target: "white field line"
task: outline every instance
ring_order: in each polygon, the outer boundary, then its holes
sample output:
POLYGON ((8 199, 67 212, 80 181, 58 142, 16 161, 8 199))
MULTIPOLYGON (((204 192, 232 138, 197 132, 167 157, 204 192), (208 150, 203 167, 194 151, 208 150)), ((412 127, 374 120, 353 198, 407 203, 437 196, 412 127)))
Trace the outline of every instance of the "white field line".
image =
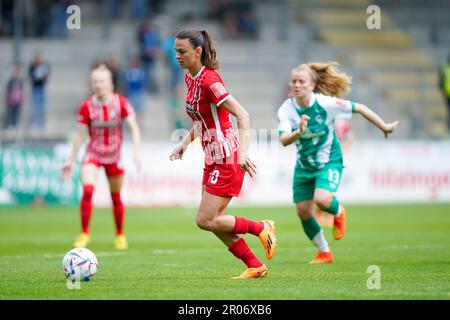
MULTIPOLYGON (((401 245, 380 246, 375 250, 382 251, 406 251, 414 249, 425 250, 434 249, 449 248, 450 245, 441 243, 443 244, 430 244, 408 245, 407 244, 401 245)), ((212 249, 199 248, 195 249, 157 249, 138 251, 130 251, 129 253, 133 254, 137 253, 140 254, 153 254, 157 255, 162 254, 168 254, 170 255, 182 252, 195 252, 199 251, 204 252, 221 252, 225 249, 212 249)), ((0 255, 1 259, 15 259, 19 260, 24 259, 41 258, 48 259, 64 257, 65 253, 56 254, 54 253, 44 253, 42 254, 9 255, 0 255)), ((121 256, 127 255, 127 252, 95 252, 96 256, 100 257, 121 256)), ((317 250, 313 247, 300 248, 303 251, 311 252, 317 250)), ((348 247, 346 248, 340 248, 340 250, 353 250, 355 247, 348 247)), ((281 251, 290 250, 290 248, 279 248, 276 250, 281 251)))

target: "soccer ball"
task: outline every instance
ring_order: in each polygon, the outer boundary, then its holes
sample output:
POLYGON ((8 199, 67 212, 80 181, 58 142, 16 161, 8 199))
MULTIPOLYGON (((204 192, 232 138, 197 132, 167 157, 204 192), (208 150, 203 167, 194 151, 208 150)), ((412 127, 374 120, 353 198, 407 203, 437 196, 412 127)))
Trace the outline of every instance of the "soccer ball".
POLYGON ((90 250, 86 248, 74 248, 67 253, 64 257, 62 263, 62 268, 66 278, 72 281, 89 281, 96 273, 98 269, 98 262, 96 257, 94 253, 90 250))

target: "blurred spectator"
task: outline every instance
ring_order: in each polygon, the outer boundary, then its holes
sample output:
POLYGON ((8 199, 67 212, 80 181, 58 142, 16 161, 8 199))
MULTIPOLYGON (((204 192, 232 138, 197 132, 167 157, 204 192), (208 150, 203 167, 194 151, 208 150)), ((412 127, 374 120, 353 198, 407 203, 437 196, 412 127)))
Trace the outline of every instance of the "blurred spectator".
POLYGON ((142 106, 142 102, 145 92, 145 73, 141 65, 140 58, 137 56, 131 58, 129 65, 125 72, 126 95, 138 116, 143 112, 142 106))
POLYGON ((6 112, 5 123, 4 127, 7 129, 16 129, 18 124, 18 120, 22 106, 25 97, 24 86, 24 79, 23 81, 21 66, 17 64, 14 67, 11 77, 7 83, 6 94, 6 112))
POLYGON ((176 35, 176 30, 172 30, 171 34, 166 38, 162 42, 161 48, 165 58, 167 67, 169 71, 169 104, 171 116, 173 124, 173 128, 177 129, 180 128, 184 128, 183 118, 180 113, 180 99, 182 88, 180 85, 183 79, 183 73, 176 58, 176 52, 174 48, 175 41, 176 35))
POLYGON ((236 39, 237 38, 242 38, 257 39, 259 35, 258 24, 254 14, 254 1, 248 0, 233 1, 231 0, 218 0, 209 2, 207 12, 208 10, 207 17, 214 20, 221 22, 224 28, 225 37, 236 39))
POLYGON ((31 64, 29 68, 29 75, 31 80, 32 92, 32 102, 31 119, 30 124, 32 130, 37 129, 45 132, 46 113, 46 109, 45 86, 47 82, 50 72, 50 67, 48 63, 42 61, 41 53, 37 52, 33 56, 31 64))
POLYGON ((115 55, 111 55, 106 58, 106 59, 104 63, 112 73, 112 81, 114 86, 114 90, 117 94, 122 92, 122 85, 120 77, 121 71, 120 73, 120 68, 118 60, 116 56, 115 55))
POLYGON ((450 133, 450 53, 448 56, 447 62, 443 64, 439 73, 440 75, 439 80, 440 78, 440 87, 443 93, 446 100, 447 106, 447 128, 450 133))
POLYGON ((13 34, 14 25, 13 8, 13 0, 2 0, 0 3, 1 17, 0 34, 2 35, 9 36, 13 34))
POLYGON ((156 59, 158 55, 160 46, 160 40, 151 20, 144 20, 141 25, 138 32, 138 40, 140 48, 141 54, 141 59, 146 76, 146 86, 151 93, 156 93, 158 90, 154 73, 156 59))
POLYGON ((66 26, 67 14, 67 7, 73 4, 73 1, 69 0, 57 0, 52 4, 51 9, 51 20, 49 28, 49 36, 57 38, 66 38, 68 34, 68 30, 66 26))
POLYGON ((143 20, 147 16, 148 10, 147 0, 131 0, 131 15, 133 19, 143 20))
POLYGON ((52 20, 52 6, 55 0, 40 0, 35 2, 34 26, 35 26, 34 30, 37 37, 44 37, 48 35, 50 24, 52 20))
POLYGON ((110 17, 114 19, 118 19, 121 18, 122 14, 121 16, 123 5, 123 0, 109 0, 109 6, 108 8, 110 17))
POLYGON ((258 26, 256 18, 254 15, 253 11, 250 7, 242 10, 238 16, 238 20, 239 30, 242 35, 247 38, 252 39, 256 39, 259 37, 258 26))

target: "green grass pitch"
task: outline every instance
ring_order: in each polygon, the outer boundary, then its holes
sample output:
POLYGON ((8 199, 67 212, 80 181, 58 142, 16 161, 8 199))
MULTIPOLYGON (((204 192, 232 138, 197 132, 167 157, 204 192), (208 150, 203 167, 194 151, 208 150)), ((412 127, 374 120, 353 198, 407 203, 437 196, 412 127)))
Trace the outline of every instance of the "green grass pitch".
POLYGON ((254 219, 273 218, 277 224, 278 250, 273 259, 267 262, 259 239, 251 235, 244 236, 256 255, 269 267, 271 277, 263 279, 229 280, 245 270, 245 265, 233 257, 222 243, 210 233, 199 229, 195 224, 195 208, 127 208, 126 228, 130 249, 124 252, 115 251, 113 243, 114 231, 111 210, 94 208, 91 226, 92 242, 90 247, 99 259, 99 271, 90 282, 82 283, 80 290, 68 290, 61 268, 61 261, 79 231, 78 209, 74 207, 0 207, 0 299, 166 299, 170 300, 199 299, 250 299, 254 300, 301 299, 450 299, 450 204, 406 205, 348 205, 348 225, 346 237, 339 241, 332 240, 331 229, 324 230, 334 253, 335 261, 329 265, 307 265, 308 261, 315 255, 315 250, 303 232, 293 206, 279 207, 230 207, 228 213, 254 219), (369 290, 367 286, 369 265, 378 265, 381 272, 381 288, 369 290))

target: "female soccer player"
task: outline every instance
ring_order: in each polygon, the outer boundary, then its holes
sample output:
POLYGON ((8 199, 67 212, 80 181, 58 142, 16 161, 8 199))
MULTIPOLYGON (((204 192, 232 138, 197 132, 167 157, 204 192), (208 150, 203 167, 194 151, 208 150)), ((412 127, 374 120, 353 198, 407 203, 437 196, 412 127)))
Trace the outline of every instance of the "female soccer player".
POLYGON ((67 179, 71 176, 73 165, 77 158, 78 151, 89 135, 90 140, 81 164, 81 179, 83 187, 83 193, 80 206, 82 231, 74 243, 74 247, 85 247, 90 243, 89 227, 92 211, 92 197, 100 167, 103 167, 108 178, 113 206, 113 210, 116 228, 115 247, 120 250, 128 249, 128 244, 124 232, 124 216, 125 212, 120 193, 123 180, 124 170, 121 166, 120 159, 120 151, 122 143, 122 123, 124 119, 130 129, 134 147, 134 161, 139 170, 141 160, 140 155, 140 132, 133 109, 126 98, 114 92, 111 71, 104 65, 100 65, 91 72, 91 83, 94 94, 82 103, 79 109, 77 122, 79 126, 73 145, 70 160, 62 167, 62 178, 67 179))
POLYGON ((239 195, 243 182, 245 171, 252 177, 256 174, 256 167, 248 157, 249 129, 249 114, 230 94, 226 88, 220 76, 216 71, 219 67, 215 46, 213 40, 207 31, 189 30, 182 30, 176 37, 175 43, 176 57, 181 67, 188 70, 185 77, 188 90, 186 96, 186 111, 193 121, 193 126, 190 131, 173 151, 170 156, 171 160, 182 159, 184 153, 189 144, 199 135, 205 155, 205 163, 202 186, 202 199, 197 213, 196 222, 200 228, 214 233, 228 248, 231 253, 246 264, 247 268, 241 275, 234 278, 256 278, 268 276, 268 268, 257 259, 239 234, 250 233, 259 237, 264 247, 267 259, 271 259, 275 252, 277 244, 273 220, 265 220, 258 222, 239 217, 226 214, 226 210, 231 198, 239 195), (239 139, 236 137, 229 114, 237 118, 237 123, 239 131, 239 139))
POLYGON ((346 229, 345 221, 346 217, 345 209, 335 196, 340 183, 343 166, 343 159, 340 145, 336 135, 333 123, 336 117, 350 119, 353 113, 359 113, 383 132, 386 138, 398 127, 398 121, 386 124, 380 117, 366 106, 362 104, 336 98, 348 91, 351 80, 347 75, 336 70, 337 62, 328 63, 314 63, 302 64, 292 70, 290 82, 293 96, 284 101, 277 114, 278 120, 279 139, 284 146, 296 143, 298 152, 293 183, 293 199, 305 233, 318 249, 318 253, 314 259, 309 262, 313 264, 333 262, 333 255, 320 226, 314 216, 314 205, 317 204, 321 209, 334 215, 333 235, 335 240, 339 240, 344 236, 346 229))

